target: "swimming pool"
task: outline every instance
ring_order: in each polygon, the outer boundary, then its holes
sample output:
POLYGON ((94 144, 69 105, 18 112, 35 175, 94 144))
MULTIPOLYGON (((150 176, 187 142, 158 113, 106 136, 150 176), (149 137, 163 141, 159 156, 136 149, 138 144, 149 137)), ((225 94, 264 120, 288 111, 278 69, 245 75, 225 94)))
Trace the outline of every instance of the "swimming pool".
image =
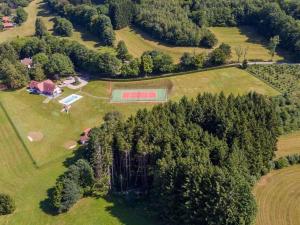
POLYGON ((82 98, 82 96, 75 94, 71 94, 71 95, 59 101, 59 103, 66 105, 70 105, 78 100, 82 98))

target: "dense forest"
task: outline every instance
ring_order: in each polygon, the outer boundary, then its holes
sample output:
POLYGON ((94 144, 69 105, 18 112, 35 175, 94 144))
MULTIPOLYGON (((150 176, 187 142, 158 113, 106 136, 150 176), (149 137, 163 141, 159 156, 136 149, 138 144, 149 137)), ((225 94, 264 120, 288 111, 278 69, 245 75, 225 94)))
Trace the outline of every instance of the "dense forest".
POLYGON ((113 29, 120 29, 132 24, 139 27, 158 39, 174 45, 185 46, 199 46, 211 48, 216 45, 218 41, 214 35, 207 27, 212 26, 229 26, 250 25, 255 27, 262 35, 268 39, 279 34, 280 40, 280 46, 299 56, 300 48, 300 25, 298 21, 299 13, 299 5, 296 1, 256 0, 193 0, 189 1, 175 0, 167 0, 163 1, 147 0, 134 1, 128 0, 85 1, 51 0, 47 0, 51 8, 62 16, 69 18, 74 23, 79 24, 97 35, 104 44, 112 45, 115 39, 113 29))
POLYGON ((165 224, 185 224, 250 225, 255 217, 256 205, 251 189, 256 179, 269 170, 269 163, 273 158, 276 147, 279 125, 274 102, 267 98, 254 93, 236 97, 232 95, 225 97, 222 93, 218 95, 204 94, 191 101, 184 97, 179 103, 169 102, 163 105, 155 106, 151 111, 143 110, 138 111, 136 115, 124 120, 119 113, 113 112, 106 115, 101 126, 92 130, 89 143, 83 153, 84 158, 72 165, 64 175, 60 177, 50 197, 55 208, 60 212, 66 211, 80 198, 84 195, 105 194, 109 192, 127 193, 131 200, 140 195, 147 197, 146 201, 157 215, 163 219, 165 224))

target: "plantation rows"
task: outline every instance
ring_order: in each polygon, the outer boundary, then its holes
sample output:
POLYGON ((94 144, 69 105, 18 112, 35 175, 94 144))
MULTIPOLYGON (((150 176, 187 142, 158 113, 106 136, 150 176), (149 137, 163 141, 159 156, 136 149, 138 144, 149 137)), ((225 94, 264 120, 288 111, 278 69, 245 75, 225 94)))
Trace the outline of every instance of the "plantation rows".
POLYGON ((296 92, 300 91, 300 66, 298 65, 255 65, 248 67, 248 71, 257 77, 269 83, 273 86, 279 89, 282 93, 295 94, 296 94, 296 92))

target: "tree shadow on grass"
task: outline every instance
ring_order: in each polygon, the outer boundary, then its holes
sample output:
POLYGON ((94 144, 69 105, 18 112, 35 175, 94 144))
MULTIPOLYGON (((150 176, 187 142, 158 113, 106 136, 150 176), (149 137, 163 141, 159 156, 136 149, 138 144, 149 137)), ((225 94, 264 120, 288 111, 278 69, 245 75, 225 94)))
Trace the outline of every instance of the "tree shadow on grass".
MULTIPOLYGON (((159 225, 162 223, 158 223, 154 216, 144 202, 140 200, 128 203, 122 196, 112 194, 105 197, 99 196, 92 197, 97 199, 102 198, 109 202, 111 206, 105 208, 105 211, 113 217, 118 219, 121 224, 128 225, 159 225)), ((39 204, 40 209, 45 213, 52 216, 58 216, 57 210, 52 206, 49 196, 51 196, 54 190, 53 187, 47 190, 47 198, 41 201, 39 204)), ((68 167, 73 164, 78 160, 84 157, 86 153, 85 146, 80 146, 75 152, 74 150, 74 155, 66 159, 63 163, 64 167, 68 167)))
POLYGON ((58 213, 56 209, 52 206, 49 196, 51 196, 51 195, 54 190, 54 188, 51 188, 47 190, 47 195, 48 197, 42 201, 41 201, 39 205, 40 209, 42 209, 46 214, 54 216, 58 215, 58 213))
MULTIPOLYGON (((254 27, 248 26, 240 26, 239 28, 241 35, 245 35, 247 38, 246 42, 248 43, 255 44, 259 44, 263 46, 263 47, 267 49, 268 48, 269 40, 266 39, 266 38, 259 34, 259 33, 254 27)), ((295 61, 294 56, 291 55, 288 51, 281 48, 277 48, 276 54, 284 59, 277 61, 280 62, 291 62, 295 61)))
POLYGON ((129 225, 162 225, 162 224, 154 213, 150 211, 145 202, 141 201, 134 203, 128 204, 122 197, 118 196, 109 196, 104 199, 107 201, 113 203, 113 205, 109 207, 106 207, 106 211, 114 217, 118 218, 121 222, 122 224, 129 225))

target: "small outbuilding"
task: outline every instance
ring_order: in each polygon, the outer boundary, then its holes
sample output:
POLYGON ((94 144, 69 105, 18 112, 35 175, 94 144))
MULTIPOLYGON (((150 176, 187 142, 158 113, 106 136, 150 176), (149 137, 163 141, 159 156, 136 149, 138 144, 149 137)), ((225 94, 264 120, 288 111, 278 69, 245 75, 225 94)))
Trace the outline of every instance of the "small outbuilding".
POLYGON ((33 62, 32 58, 25 58, 21 60, 21 63, 29 69, 32 68, 33 62))

